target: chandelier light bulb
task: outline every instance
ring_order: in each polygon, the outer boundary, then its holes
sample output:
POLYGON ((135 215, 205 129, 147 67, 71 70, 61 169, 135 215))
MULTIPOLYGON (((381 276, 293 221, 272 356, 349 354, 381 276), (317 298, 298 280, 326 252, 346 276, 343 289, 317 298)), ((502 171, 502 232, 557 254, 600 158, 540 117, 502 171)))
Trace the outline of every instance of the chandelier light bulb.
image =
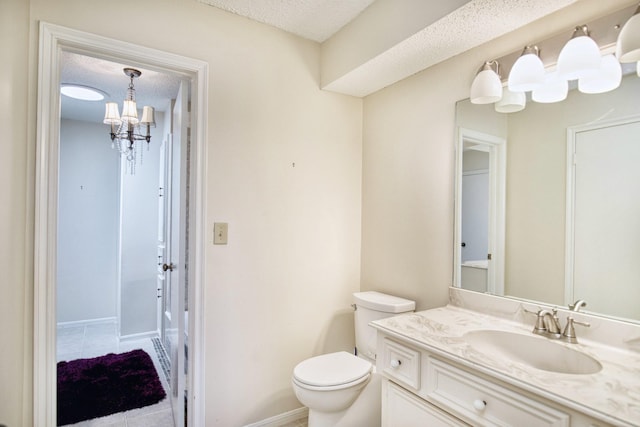
POLYGON ((103 122, 110 125, 110 136, 112 143, 112 147, 117 149, 127 160, 132 174, 134 173, 137 156, 137 151, 136 142, 145 140, 148 144, 151 140, 150 127, 155 125, 155 121, 154 108, 150 106, 143 106, 142 120, 139 120, 135 96, 134 79, 141 76, 141 71, 131 68, 124 68, 123 71, 130 79, 129 85, 126 98, 123 102, 122 115, 120 116, 118 109, 118 104, 114 102, 107 102, 105 106, 105 114, 103 122), (140 133, 140 125, 144 125, 146 133, 140 133))

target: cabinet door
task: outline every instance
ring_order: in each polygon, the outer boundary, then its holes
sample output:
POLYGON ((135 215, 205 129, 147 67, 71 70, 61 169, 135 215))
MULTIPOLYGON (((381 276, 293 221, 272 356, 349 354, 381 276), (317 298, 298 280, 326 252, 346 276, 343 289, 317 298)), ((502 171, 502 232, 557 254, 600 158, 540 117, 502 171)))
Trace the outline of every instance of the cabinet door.
POLYGON ((383 380, 382 389, 382 427, 413 427, 420 426, 439 427, 468 426, 465 423, 449 415, 411 393, 405 390, 401 387, 388 380, 383 380))

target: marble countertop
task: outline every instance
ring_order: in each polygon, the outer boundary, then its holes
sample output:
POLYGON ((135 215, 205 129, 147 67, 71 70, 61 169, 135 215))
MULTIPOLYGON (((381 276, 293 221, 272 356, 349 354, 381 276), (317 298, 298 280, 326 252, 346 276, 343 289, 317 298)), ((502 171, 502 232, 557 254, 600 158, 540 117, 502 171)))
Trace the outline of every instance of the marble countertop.
POLYGON ((580 343, 572 344, 555 341, 559 344, 589 354, 602 364, 602 369, 598 373, 585 375, 563 374, 536 369, 526 364, 481 352, 472 347, 462 336, 471 330, 499 330, 532 335, 533 318, 530 325, 455 306, 449 305, 444 307, 378 320, 370 323, 375 328, 418 347, 489 375, 500 380, 605 422, 622 426, 640 426, 640 353, 622 349, 579 338, 580 343))

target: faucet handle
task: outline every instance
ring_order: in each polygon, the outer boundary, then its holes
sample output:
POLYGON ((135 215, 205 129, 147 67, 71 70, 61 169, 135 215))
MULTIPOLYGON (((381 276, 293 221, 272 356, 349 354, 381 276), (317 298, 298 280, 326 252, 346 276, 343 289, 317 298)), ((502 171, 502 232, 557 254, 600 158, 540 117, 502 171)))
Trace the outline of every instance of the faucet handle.
POLYGON ((576 338, 574 323, 586 327, 590 327, 590 323, 577 321, 573 317, 569 316, 567 318, 567 323, 563 332, 562 337, 565 341, 572 343, 577 343, 577 336, 576 338))
POLYGON ((532 311, 527 309, 522 306, 521 306, 523 311, 526 313, 533 314, 537 316, 537 315, 543 310, 539 307, 538 311, 532 311))

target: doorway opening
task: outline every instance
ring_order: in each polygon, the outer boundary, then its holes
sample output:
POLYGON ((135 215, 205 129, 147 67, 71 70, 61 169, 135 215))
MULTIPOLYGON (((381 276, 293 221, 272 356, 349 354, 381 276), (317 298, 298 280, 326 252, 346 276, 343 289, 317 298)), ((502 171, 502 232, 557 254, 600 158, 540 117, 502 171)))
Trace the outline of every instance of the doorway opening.
POLYGON ((506 165, 506 141, 502 138, 468 129, 460 128, 458 138, 457 149, 455 214, 456 218, 454 249, 454 287, 500 295, 504 294, 505 189, 506 165))
POLYGON ((203 242, 201 238, 204 213, 204 157, 207 65, 203 62, 41 22, 40 35, 36 198, 34 312, 34 424, 52 427, 56 422, 56 355, 58 323, 114 321, 118 343, 155 336, 166 337, 173 345, 168 358, 173 362, 169 393, 175 425, 199 425, 203 419, 202 392, 201 294, 203 242), (74 120, 62 117, 60 86, 68 76, 64 70, 70 57, 118 66, 117 78, 122 79, 122 64, 173 78, 180 85, 153 139, 154 151, 144 152, 146 164, 137 167, 135 176, 127 176, 126 160, 113 153, 98 154, 98 162, 74 158, 91 144, 109 144, 107 126, 94 123, 78 125, 74 120), (107 244, 99 237, 76 230, 72 235, 69 228, 88 217, 90 207, 111 213, 99 216, 107 232, 107 244), (101 131, 84 140, 83 146, 63 147, 60 141, 77 131, 79 125, 101 131), (86 277, 77 277, 84 267, 87 274, 100 278, 97 289, 85 289, 77 283, 87 282, 86 277), (79 248, 92 248, 87 263, 67 263, 79 248), (85 163, 102 172, 96 174, 74 175, 68 173, 85 163), (169 203, 158 203, 169 193, 159 187, 161 176, 173 186, 169 203), (172 283, 171 304, 166 304, 162 281, 172 283), (169 314, 170 322, 156 322, 166 318, 155 311, 168 306, 173 312, 169 314), (138 233, 154 236, 144 240, 147 249, 139 251, 138 233), (70 214, 79 203, 85 205, 76 218, 70 214), (161 173, 167 164, 166 159, 172 159, 172 171, 161 173), (159 253, 161 228, 166 251, 159 253), (93 314, 79 313, 80 308, 92 308, 93 314), (186 109, 190 104, 192 109, 188 125, 186 109), (140 199, 145 197, 152 203, 139 204, 140 199), (110 189, 108 196, 95 189, 110 189), (160 146, 165 150, 160 162, 160 146), (150 215, 158 220, 149 221, 150 215))

